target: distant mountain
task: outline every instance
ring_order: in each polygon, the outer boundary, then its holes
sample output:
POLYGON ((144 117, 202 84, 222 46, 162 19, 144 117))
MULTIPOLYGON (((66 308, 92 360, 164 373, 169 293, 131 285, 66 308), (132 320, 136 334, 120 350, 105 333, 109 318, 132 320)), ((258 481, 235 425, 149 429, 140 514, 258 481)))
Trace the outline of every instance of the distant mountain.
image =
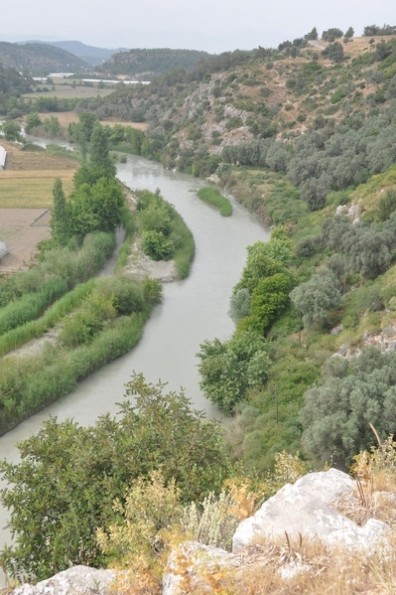
POLYGON ((101 66, 100 70, 106 74, 117 75, 158 74, 178 70, 191 70, 202 60, 211 56, 208 53, 203 51, 178 49, 160 48, 156 49, 133 49, 116 53, 106 62, 101 66))
POLYGON ((0 64, 8 68, 12 68, 25 75, 34 76, 45 76, 52 72, 73 72, 85 70, 88 66, 87 62, 60 48, 44 43, 30 43, 22 44, 4 42, 0 42, 0 64))
POLYGON ((64 50, 76 56, 87 63, 92 66, 97 66, 110 59, 112 55, 126 49, 127 48, 107 49, 90 46, 78 41, 61 41, 57 42, 43 42, 64 50))

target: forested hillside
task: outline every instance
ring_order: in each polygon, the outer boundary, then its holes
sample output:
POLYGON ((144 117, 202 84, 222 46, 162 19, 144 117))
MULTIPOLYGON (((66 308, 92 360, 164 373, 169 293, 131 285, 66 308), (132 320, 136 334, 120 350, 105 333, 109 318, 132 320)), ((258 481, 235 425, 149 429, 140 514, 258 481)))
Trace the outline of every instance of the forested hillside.
POLYGON ((149 75, 179 70, 183 70, 190 71, 196 66, 198 62, 209 56, 208 52, 192 50, 185 50, 162 48, 156 49, 133 49, 116 53, 101 66, 100 70, 106 74, 115 75, 133 75, 144 74, 149 75))
MULTIPOLYGON (((378 428, 382 436, 394 431, 392 408, 392 379, 378 395, 369 361, 376 361, 364 352, 350 364, 348 357, 370 344, 392 350, 396 333, 394 311, 395 213, 396 125, 394 119, 396 96, 396 39, 388 35, 392 29, 369 26, 365 37, 353 38, 353 29, 324 31, 320 39, 315 29, 301 38, 281 44, 276 50, 260 48, 248 52, 234 51, 202 61, 191 73, 175 72, 155 79, 149 88, 120 89, 97 108, 98 112, 148 121, 149 127, 141 152, 166 164, 202 177, 210 176, 230 190, 265 222, 276 226, 268 245, 253 245, 249 251, 245 270, 231 297, 230 310, 236 325, 235 335, 225 343, 209 336, 199 355, 203 391, 235 419, 230 441, 232 456, 252 469, 266 469, 279 449, 301 449, 316 460, 331 460, 346 467, 360 448, 367 448, 373 440, 369 422, 378 428), (352 393, 343 407, 337 406, 338 390, 331 394, 326 387, 353 383, 359 375, 361 396, 352 393), (337 351, 341 360, 331 358, 337 351)), ((391 355, 384 352, 374 366, 390 370, 394 364, 391 355)))
POLYGON ((86 62, 66 51, 48 44, 40 43, 30 43, 22 45, 14 43, 0 42, 0 63, 9 68, 12 68, 25 75, 32 76, 45 76, 52 72, 72 72, 84 70, 88 66, 86 62))
MULTIPOLYGON (((68 131, 81 142, 87 122, 110 117, 148 124, 146 129, 137 131, 120 124, 97 131, 105 145, 160 161, 165 166, 199 176, 230 192, 271 229, 271 240, 249 246, 245 266, 229 300, 229 314, 235 325, 230 338, 208 337, 199 347, 197 357, 202 391, 228 418, 222 429, 191 410, 184 394, 164 393, 162 386, 152 386, 137 374, 127 386, 126 397, 137 397, 136 405, 126 400, 117 419, 105 415, 89 430, 71 422, 48 421, 39 435, 21 444, 22 464, 2 464, 3 476, 12 484, 2 499, 14 511, 11 525, 19 539, 16 546, 1 553, 0 562, 18 577, 44 578, 72 563, 107 564, 128 573, 124 582, 138 593, 161 593, 164 561, 176 543, 192 538, 203 543, 229 548, 234 524, 280 487, 310 470, 330 465, 354 472, 359 479, 359 501, 353 507, 360 526, 378 506, 373 498, 373 482, 383 490, 395 490, 396 359, 396 27, 368 25, 362 38, 355 38, 353 28, 310 32, 275 49, 229 52, 201 60, 192 71, 178 70, 155 77, 150 85, 121 86, 110 96, 79 101, 80 124, 68 131), (48 481, 54 488, 41 494, 48 481)), ((395 573, 388 555, 377 566, 360 558, 339 590, 344 593, 395 592, 395 573)), ((171 227, 164 229, 170 213, 154 195, 141 194, 137 221, 149 223, 146 248, 160 257, 166 256, 171 227)), ((101 212, 100 188, 86 186, 92 172, 84 166, 75 178, 76 188, 68 203, 76 231, 96 218, 85 219, 79 206, 87 201, 101 212)), ((300 564, 303 558, 289 539, 286 527, 274 548, 282 558, 300 564)), ((216 570, 209 573, 210 593, 224 593, 224 579, 216 570)), ((261 570, 240 591, 266 592, 261 570)), ((300 572, 317 577, 322 574, 325 550, 316 550, 321 561, 300 572)), ((394 496, 387 494, 390 527, 395 529, 394 496)), ((318 543, 305 543, 300 532, 299 552, 318 543)), ((66 230, 60 225, 53 230, 60 241, 66 230)), ((284 583, 273 593, 285 593, 291 583, 284 583)), ((301 586, 292 592, 323 592, 323 588, 310 591, 301 586)), ((185 578, 188 559, 179 560, 185 578)), ((337 572, 351 556, 344 553, 337 572)), ((74 328, 72 318, 68 330, 72 340, 74 328)))
MULTIPOLYGON (((348 145, 350 151, 354 150, 354 133, 364 126, 363 136, 373 141, 377 138, 374 130, 380 130, 386 135, 380 120, 386 117, 395 94, 394 61, 396 40, 391 37, 378 36, 329 42, 308 40, 303 38, 281 44, 277 50, 259 48, 250 52, 237 51, 223 54, 203 61, 190 73, 174 72, 155 79, 149 88, 120 89, 99 108, 99 112, 127 119, 140 118, 150 123, 149 135, 153 152, 168 166, 188 170, 194 166, 194 173, 205 175, 213 172, 221 161, 236 161, 245 165, 262 165, 263 161, 257 141, 263 141, 263 146, 272 146, 271 141, 280 141, 271 151, 270 164, 279 171, 285 171, 288 162, 293 156, 293 148, 301 137, 303 143, 314 146, 305 157, 318 149, 321 158, 331 152, 335 158, 338 149, 328 149, 326 142, 348 145), (226 152, 223 156, 223 150, 230 146, 239 147, 242 151, 226 152), (245 145, 253 140, 252 146, 245 145), (308 132, 311 141, 306 140, 308 132)), ((319 194, 324 192, 333 184, 322 176, 319 194)), ((306 181, 296 172, 292 178, 300 185, 306 181)), ((356 181, 360 167, 354 164, 352 177, 356 181)), ((343 175, 339 185, 350 183, 343 175)), ((381 166, 371 163, 370 170, 377 170, 381 166)), ((333 175, 326 165, 323 173, 333 175)))
POLYGON ((5 67, 0 63, 0 113, 3 114, 9 112, 12 116, 12 110, 18 99, 22 94, 30 90, 31 84, 31 80, 23 77, 14 69, 5 67))

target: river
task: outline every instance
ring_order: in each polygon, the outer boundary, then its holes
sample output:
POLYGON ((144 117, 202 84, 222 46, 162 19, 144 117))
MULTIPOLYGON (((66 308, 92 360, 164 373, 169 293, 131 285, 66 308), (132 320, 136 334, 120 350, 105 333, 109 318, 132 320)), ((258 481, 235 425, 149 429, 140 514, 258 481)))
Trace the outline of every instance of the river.
MULTIPOLYGON (((184 219, 194 236, 196 247, 196 253, 190 276, 185 280, 164 285, 164 301, 154 311, 145 328, 143 338, 135 349, 92 375, 80 384, 75 391, 23 422, 13 430, 0 438, 0 457, 13 461, 17 460, 18 454, 16 443, 38 431, 42 422, 52 416, 57 416, 60 420, 72 418, 84 425, 92 424, 99 415, 108 411, 115 412, 124 392, 124 385, 130 378, 133 371, 143 372, 147 380, 167 382, 170 389, 184 387, 195 408, 204 411, 210 416, 217 414, 210 402, 204 398, 200 390, 196 355, 200 345, 205 339, 228 338, 233 330, 233 324, 228 315, 228 304, 232 288, 239 278, 246 258, 246 247, 258 240, 266 241, 270 235, 248 212, 231 198, 234 211, 231 217, 221 217, 218 212, 198 199, 196 192, 205 183, 193 177, 165 170, 161 165, 138 157, 128 157, 127 163, 118 165, 118 178, 132 189, 147 189, 154 191, 159 188, 163 197, 172 204, 184 219)), ((7 524, 8 512, 0 507, 0 528, 7 524)), ((9 539, 8 530, 2 529, 0 536, 0 549, 9 539)))

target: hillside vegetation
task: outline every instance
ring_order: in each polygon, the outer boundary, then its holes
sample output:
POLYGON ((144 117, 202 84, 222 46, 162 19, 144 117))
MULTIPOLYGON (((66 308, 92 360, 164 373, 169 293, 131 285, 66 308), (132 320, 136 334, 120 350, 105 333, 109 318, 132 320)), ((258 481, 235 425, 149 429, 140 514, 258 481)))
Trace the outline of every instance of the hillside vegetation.
MULTIPOLYGON (((235 416, 230 438, 231 456, 254 473, 271 465, 275 453, 284 448, 294 451, 303 448, 306 456, 347 466, 353 455, 373 442, 368 422, 378 426, 381 437, 394 430, 390 406, 392 379, 379 396, 366 361, 375 360, 363 350, 353 367, 346 356, 370 344, 391 350, 396 333, 394 312, 395 212, 395 173, 396 153, 394 112, 396 100, 396 40, 386 29, 367 27, 367 36, 357 39, 339 30, 324 31, 320 40, 314 30, 302 38, 281 44, 277 50, 259 48, 250 52, 233 51, 201 62, 191 73, 175 72, 155 79, 148 88, 119 89, 97 107, 97 112, 148 122, 147 138, 140 146, 139 153, 159 159, 166 165, 201 176, 212 176, 266 223, 275 226, 270 243, 250 247, 246 267, 231 297, 230 312, 236 324, 235 335, 227 342, 209 337, 199 353, 203 391, 228 413, 235 416), (360 398, 353 393, 335 415, 336 391, 332 397, 326 387, 353 383, 355 374, 361 374, 360 398), (342 362, 337 366, 330 357, 338 351, 342 362), (327 395, 321 409, 316 404, 327 395), (317 393, 308 391, 316 383, 317 393)), ((392 369, 385 352, 375 366, 392 369)))
POLYGON ((64 50, 45 43, 30 43, 21 45, 14 43, 0 42, 0 63, 6 67, 11 68, 27 76, 43 76, 53 72, 71 72, 84 70, 88 64, 76 56, 64 50))
POLYGON ((193 50, 185 50, 162 48, 156 49, 133 49, 119 52, 114 54, 103 64, 99 70, 104 73, 112 75, 137 75, 142 74, 149 75, 167 72, 175 70, 184 70, 189 71, 193 69, 200 61, 209 56, 208 52, 193 50))
MULTIPOLYGON (((396 374, 396 46, 395 27, 366 26, 364 38, 353 38, 353 29, 323 31, 320 40, 316 29, 275 49, 230 52, 201 61, 191 72, 176 71, 155 78, 150 86, 122 87, 106 98, 81 101, 77 107, 100 116, 148 123, 146 131, 101 130, 101 136, 128 150, 214 182, 231 192, 272 229, 271 240, 249 246, 245 266, 229 300, 229 313, 235 324, 234 334, 226 340, 209 336, 200 347, 198 358, 202 391, 228 416, 223 435, 218 426, 191 411, 183 393, 163 395, 163 387, 149 385, 137 375, 127 387, 127 396, 137 396, 136 406, 126 401, 117 420, 105 416, 90 430, 68 423, 48 422, 39 435, 22 444, 22 463, 2 465, 3 475, 12 484, 2 498, 13 511, 12 527, 19 538, 15 547, 3 550, 0 561, 17 577, 42 578, 72 563, 106 564, 128 572, 125 585, 137 593, 160 593, 165 554, 184 538, 227 547, 237 517, 249 516, 261 501, 308 470, 330 465, 353 471, 359 479, 363 524, 369 513, 382 518, 373 496, 374 489, 395 491, 396 374), (62 487, 41 494, 46 481, 62 487), (90 457, 80 457, 85 448, 90 457)), ((395 592, 393 556, 360 558, 345 567, 345 561, 333 561, 301 540, 297 549, 291 543, 285 526, 286 544, 278 555, 288 560, 317 559, 300 584, 297 572, 290 583, 273 584, 273 571, 267 578, 270 592, 285 593, 292 583, 295 592, 319 593, 325 588, 342 593, 395 592)), ((157 198, 144 196, 140 219, 151 225, 146 236, 149 251, 167 251, 172 231, 161 229, 170 212, 157 198)), ((97 199, 100 188, 83 188, 91 173, 83 168, 76 177, 76 191, 71 201, 75 231, 96 220, 80 216, 79 205, 87 198, 97 199)), ((229 588, 215 568, 208 576, 209 593, 223 593, 229 588)), ((242 585, 246 592, 265 592, 262 569, 242 585)), ((394 528, 393 496, 385 495, 386 520, 394 528)), ((66 232, 60 208, 54 235, 61 239, 66 232)), ((101 212, 100 201, 93 200, 93 216, 101 212)), ((91 115, 82 117, 81 124, 94 123, 91 115)), ((84 127, 70 132, 83 137, 84 127)), ((38 298, 47 298, 44 286, 38 298)))

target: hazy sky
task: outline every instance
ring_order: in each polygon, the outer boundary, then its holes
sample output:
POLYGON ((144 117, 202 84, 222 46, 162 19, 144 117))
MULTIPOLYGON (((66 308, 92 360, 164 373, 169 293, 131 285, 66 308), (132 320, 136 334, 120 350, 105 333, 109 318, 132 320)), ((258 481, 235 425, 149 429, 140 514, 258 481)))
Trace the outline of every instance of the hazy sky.
POLYGON ((58 40, 76 40, 101 47, 164 47, 202 49, 213 52, 237 49, 251 49, 260 45, 264 47, 275 47, 282 41, 302 36, 316 25, 319 33, 331 27, 338 27, 344 30, 352 25, 357 35, 362 32, 365 25, 396 24, 396 0, 178 0, 8 0, 4 0, 0 18, 0 41, 16 41, 29 39, 58 40))

